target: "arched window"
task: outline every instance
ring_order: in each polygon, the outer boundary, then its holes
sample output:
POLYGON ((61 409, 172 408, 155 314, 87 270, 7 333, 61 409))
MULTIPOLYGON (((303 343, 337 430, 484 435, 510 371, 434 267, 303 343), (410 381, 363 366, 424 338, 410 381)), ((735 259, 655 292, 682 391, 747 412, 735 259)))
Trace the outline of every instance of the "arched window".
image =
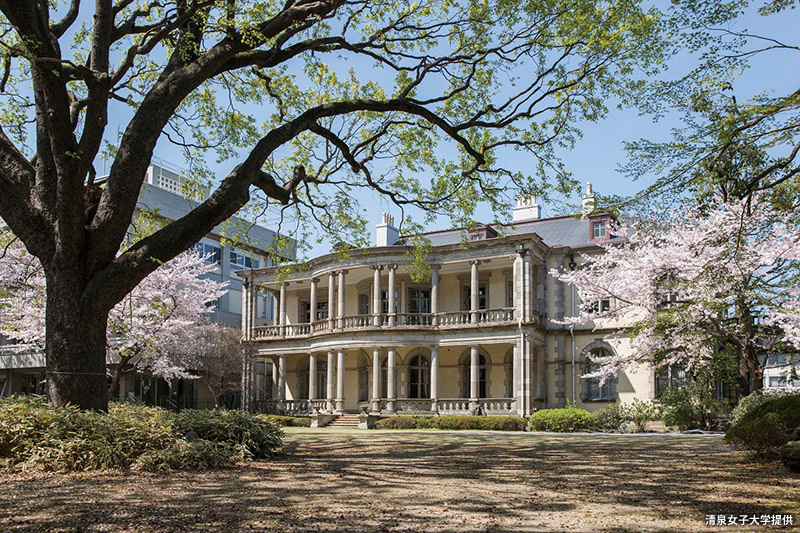
POLYGON ((430 362, 424 355, 416 355, 411 359, 408 370, 409 398, 430 398, 430 362))
MULTIPOLYGON (((613 401, 615 398, 615 379, 612 377, 607 377, 604 383, 601 386, 601 378, 586 378, 586 398, 590 401, 613 401)), ((608 357, 612 354, 605 348, 595 348, 590 351, 585 369, 585 373, 589 374, 598 371, 600 366, 597 362, 593 362, 596 358, 608 357)))
MULTIPOLYGON (((471 373, 469 352, 467 352, 465 357, 462 358, 461 372, 462 374, 462 398, 470 398, 471 390, 471 373)), ((479 369, 478 398, 487 398, 487 362, 485 356, 479 352, 479 369)))

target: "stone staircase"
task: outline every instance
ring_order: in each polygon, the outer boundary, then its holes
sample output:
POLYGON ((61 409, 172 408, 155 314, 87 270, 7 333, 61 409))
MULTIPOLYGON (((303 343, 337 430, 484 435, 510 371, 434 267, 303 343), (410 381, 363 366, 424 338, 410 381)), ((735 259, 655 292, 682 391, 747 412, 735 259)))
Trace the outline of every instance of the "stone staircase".
POLYGON ((358 415, 354 414, 343 414, 345 415, 340 415, 324 427, 329 428, 356 429, 358 428, 359 420, 358 415))

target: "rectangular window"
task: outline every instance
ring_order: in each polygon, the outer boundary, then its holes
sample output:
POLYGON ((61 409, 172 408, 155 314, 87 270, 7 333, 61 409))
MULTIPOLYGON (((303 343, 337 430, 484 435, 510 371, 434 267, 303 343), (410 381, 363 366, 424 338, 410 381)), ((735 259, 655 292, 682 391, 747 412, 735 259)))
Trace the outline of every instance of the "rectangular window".
POLYGON ((248 256, 238 252, 232 248, 229 255, 230 267, 232 270, 251 269, 259 268, 259 260, 248 256))
POLYGON ((365 294, 360 294, 358 298, 359 308, 358 315, 370 315, 370 309, 369 295, 365 294))
POLYGON ((786 382, 783 377, 779 376, 770 376, 769 379, 769 387, 776 388, 782 388, 786 387, 786 382))
MULTIPOLYGON (((316 316, 314 320, 315 321, 323 320, 328 318, 328 302, 317 302, 317 309, 316 316)), ((310 304, 307 300, 302 302, 300 302, 301 314, 300 319, 302 323, 310 323, 310 304)))
MULTIPOLYGON (((468 284, 462 287, 462 311, 467 311, 471 310, 471 288, 468 284)), ((487 292, 485 284, 479 285, 478 298, 478 309, 487 309, 487 292)))
POLYGON ((202 242, 200 242, 194 245, 195 250, 203 257, 206 263, 215 264, 219 264, 221 260, 221 248, 217 246, 212 245, 202 242))
POLYGON ((587 311, 594 314, 607 311, 611 309, 611 303, 609 298, 606 298, 590 303, 587 308, 587 311))
POLYGON ((431 303, 430 298, 430 289, 408 288, 408 314, 429 315, 427 316, 409 317, 412 324, 430 324, 431 303))
POLYGON ((676 365, 661 367, 656 373, 656 384, 655 397, 659 399, 666 389, 671 388, 682 388, 685 384, 685 370, 683 365, 676 365))
POLYGON ((593 239, 601 239, 606 238, 607 232, 606 226, 606 222, 594 222, 592 227, 593 231, 593 239))

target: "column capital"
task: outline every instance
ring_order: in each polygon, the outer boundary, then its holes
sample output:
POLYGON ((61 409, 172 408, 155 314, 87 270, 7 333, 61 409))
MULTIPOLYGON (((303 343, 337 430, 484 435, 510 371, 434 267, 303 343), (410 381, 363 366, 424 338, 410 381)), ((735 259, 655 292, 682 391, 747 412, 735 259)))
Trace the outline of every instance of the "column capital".
POLYGON ((384 269, 383 265, 373 264, 374 265, 370 265, 370 269, 374 270, 378 270, 379 271, 384 269))
POLYGON ((339 269, 341 270, 337 270, 336 273, 338 275, 345 275, 349 272, 348 271, 347 269, 339 269))
POLYGON ((387 270, 396 270, 398 267, 398 265, 396 264, 387 264, 386 266, 387 270))
POLYGON ((476 259, 472 259, 467 262, 471 265, 479 265, 483 262, 480 260, 476 259))
POLYGON ((320 278, 311 278, 310 281, 312 284, 316 284, 320 282, 320 278))
POLYGON ((440 264, 433 264, 428 266, 433 270, 437 270, 436 271, 440 270, 442 265, 440 264))

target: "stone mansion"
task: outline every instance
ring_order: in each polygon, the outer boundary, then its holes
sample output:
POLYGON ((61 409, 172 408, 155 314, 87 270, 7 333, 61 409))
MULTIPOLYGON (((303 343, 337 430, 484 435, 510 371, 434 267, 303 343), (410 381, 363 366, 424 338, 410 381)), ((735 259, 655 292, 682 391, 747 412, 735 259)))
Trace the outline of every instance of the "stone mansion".
POLYGON ((568 402, 593 411, 611 402, 653 399, 657 383, 652 368, 623 373, 603 384, 580 377, 592 366, 592 355, 606 355, 629 349, 627 339, 614 337, 614 328, 566 327, 551 321, 578 313, 580 304, 572 289, 547 273, 552 268, 574 268, 582 255, 603 252, 599 244, 611 239, 611 216, 595 212, 591 183, 583 199, 584 217, 541 218, 541 207, 531 198, 522 199, 514 209, 513 225, 502 228, 491 225, 429 233, 431 274, 427 281, 416 283, 409 274, 409 249, 390 216, 385 214, 377 229, 377 246, 349 251, 345 260, 337 252, 309 260, 307 271, 279 276, 276 267, 240 271, 243 281, 244 402, 251 410, 290 414, 326 413, 335 415, 364 412, 372 415, 449 414, 481 414, 527 416, 540 407, 564 407, 568 402), (259 322, 251 306, 266 291, 274 296, 276 320, 259 322))

